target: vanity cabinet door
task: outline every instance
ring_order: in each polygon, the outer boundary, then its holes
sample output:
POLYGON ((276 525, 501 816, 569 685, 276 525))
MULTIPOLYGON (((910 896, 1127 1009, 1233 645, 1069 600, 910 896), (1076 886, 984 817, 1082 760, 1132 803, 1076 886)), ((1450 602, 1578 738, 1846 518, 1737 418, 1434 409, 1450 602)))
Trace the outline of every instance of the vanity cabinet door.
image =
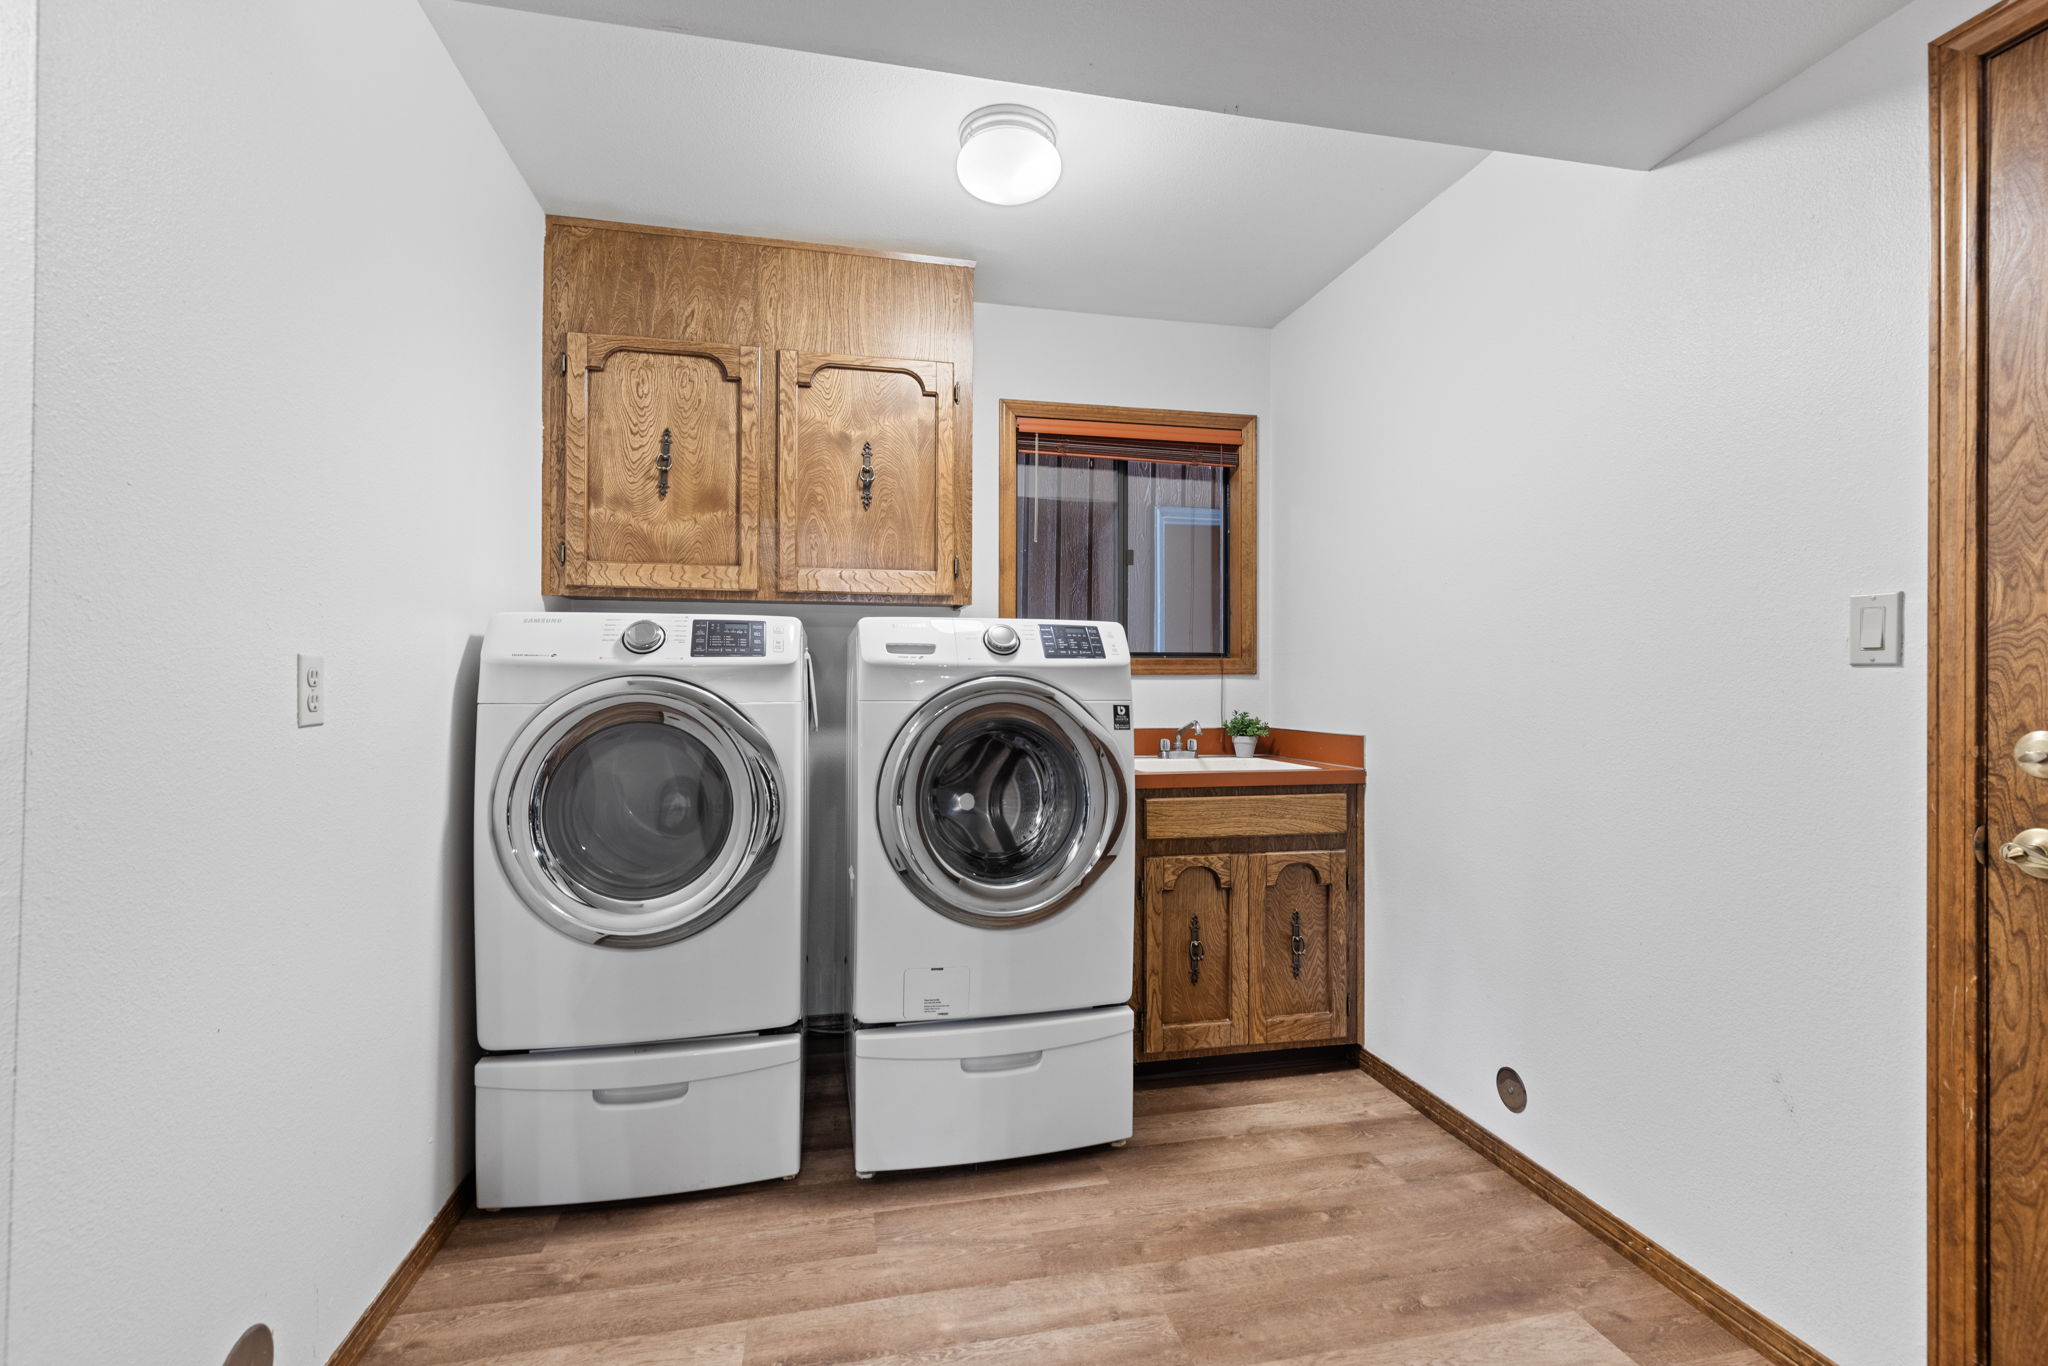
POLYGON ((753 347, 571 332, 565 358, 563 526, 559 557, 561 592, 582 594, 696 590, 746 591, 760 588, 760 538, 764 483, 757 419, 760 352, 753 347))
POLYGON ((1153 857, 1145 860, 1143 904, 1144 948, 1143 1052, 1156 1053, 1246 1043, 1247 987, 1243 951, 1242 857, 1228 853, 1153 857))
POLYGON ((785 592, 875 596, 951 596, 963 582, 960 531, 955 525, 956 497, 969 473, 959 467, 955 438, 957 392, 951 363, 783 350, 778 352, 777 485, 778 588, 785 592))
POLYGON ((1249 1042, 1318 1042, 1345 1037, 1349 1031, 1349 962, 1347 857, 1342 850, 1262 852, 1245 856, 1243 899, 1248 903, 1249 1042))

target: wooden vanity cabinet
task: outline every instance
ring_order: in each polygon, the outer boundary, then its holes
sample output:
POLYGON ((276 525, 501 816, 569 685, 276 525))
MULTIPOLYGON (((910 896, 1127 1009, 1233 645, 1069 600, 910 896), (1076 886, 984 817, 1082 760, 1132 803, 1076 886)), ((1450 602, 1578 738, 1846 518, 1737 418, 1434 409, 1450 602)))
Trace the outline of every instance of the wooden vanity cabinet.
POLYGON ((1140 859, 1136 979, 1132 1005, 1139 1014, 1138 1061, 1355 1042, 1360 902, 1356 883, 1362 788, 1350 787, 1266 788, 1234 793, 1212 789, 1140 792, 1140 859))
POLYGON ((1241 960, 1242 926, 1240 855, 1199 854, 1150 857, 1143 861, 1140 961, 1144 963, 1136 1006, 1143 1013, 1140 1052, 1182 1051, 1225 1047, 1247 1041, 1248 975, 1241 960))
POLYGON ((546 239, 544 345, 550 371, 543 389, 543 594, 754 601, 915 601, 954 605, 970 602, 972 264, 843 248, 550 217, 546 239))
POLYGON ((1352 985, 1350 970, 1350 860, 1342 849, 1243 854, 1247 883, 1245 899, 1249 905, 1248 963, 1250 1043, 1313 1043, 1350 1038, 1352 985))

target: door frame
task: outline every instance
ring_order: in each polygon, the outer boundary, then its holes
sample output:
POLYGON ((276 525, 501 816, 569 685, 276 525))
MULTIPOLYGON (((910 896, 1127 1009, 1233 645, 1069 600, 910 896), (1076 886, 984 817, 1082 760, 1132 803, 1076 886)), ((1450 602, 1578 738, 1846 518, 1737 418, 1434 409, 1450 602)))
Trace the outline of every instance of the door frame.
POLYGON ((1985 153, 1987 128, 1983 95, 1986 59, 2048 27, 2048 0, 2005 0, 1930 44, 1930 160, 1932 215, 1932 272, 1930 306, 1930 491, 1928 617, 1928 1058, 1928 1359, 1931 1366, 1983 1366, 1987 1361, 1989 1306, 1987 1188, 1987 975, 1980 732, 1983 716, 1983 450, 1985 153))

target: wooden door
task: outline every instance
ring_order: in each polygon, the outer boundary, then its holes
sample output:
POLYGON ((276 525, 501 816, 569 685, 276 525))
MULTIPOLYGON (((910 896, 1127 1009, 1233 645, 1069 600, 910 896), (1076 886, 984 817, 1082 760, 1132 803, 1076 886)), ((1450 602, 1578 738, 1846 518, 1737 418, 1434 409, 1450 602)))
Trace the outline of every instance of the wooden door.
POLYGON ((1338 850, 1259 853, 1246 856, 1245 885, 1240 895, 1247 903, 1250 1042, 1320 1041, 1345 1037, 1349 1029, 1349 994, 1346 854, 1338 850))
POLYGON ((759 354, 757 348, 634 337, 573 333, 567 336, 564 415, 562 591, 572 593, 697 590, 746 591, 760 587, 760 521, 764 493, 757 429, 759 354))
POLYGON ((967 476, 956 468, 954 367, 944 362, 782 350, 778 352, 777 492, 778 586, 786 592, 940 597, 952 595, 963 581, 955 517, 956 484, 967 476))
POLYGON ((1154 1053, 1246 1043, 1246 981, 1242 950, 1241 856, 1223 854, 1148 857, 1144 865, 1143 923, 1144 927, 1143 1052, 1154 1053))
MULTIPOLYGON (((1986 400, 1984 443, 1984 818, 1994 849, 2023 831, 2048 828, 2048 779, 2022 770, 2014 756, 2022 735, 2048 729, 2048 36, 2038 36, 1987 60, 1984 95, 1990 120, 1986 167, 1986 400)), ((1993 1366, 2048 1361, 2048 881, 2023 874, 2023 858, 1997 869, 1987 883, 1988 1220, 1990 1343, 1993 1366)))

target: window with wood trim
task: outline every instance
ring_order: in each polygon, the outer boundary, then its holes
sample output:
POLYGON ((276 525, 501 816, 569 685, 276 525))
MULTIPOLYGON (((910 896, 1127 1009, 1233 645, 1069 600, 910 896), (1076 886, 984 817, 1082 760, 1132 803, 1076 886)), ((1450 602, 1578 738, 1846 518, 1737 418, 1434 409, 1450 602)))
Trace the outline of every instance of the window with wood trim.
POLYGON ((1256 419, 1250 416, 1004 400, 1002 404, 1001 500, 1001 612, 1008 617, 1117 620, 1127 629, 1136 674, 1256 673, 1256 419))

